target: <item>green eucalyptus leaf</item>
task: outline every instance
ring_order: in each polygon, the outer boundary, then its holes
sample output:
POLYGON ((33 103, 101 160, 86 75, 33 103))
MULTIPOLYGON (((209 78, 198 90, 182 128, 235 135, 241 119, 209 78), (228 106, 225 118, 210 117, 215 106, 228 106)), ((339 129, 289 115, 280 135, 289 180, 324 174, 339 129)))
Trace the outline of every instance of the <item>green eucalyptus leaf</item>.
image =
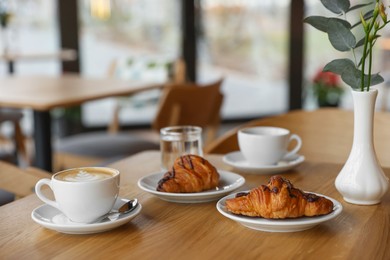
POLYGON ((370 10, 366 12, 363 16, 364 19, 367 20, 373 17, 374 10, 370 10))
POLYGON ((336 19, 332 19, 328 21, 328 27, 327 31, 329 40, 334 48, 339 51, 346 52, 344 51, 349 51, 355 47, 356 43, 356 39, 355 37, 348 27, 345 26, 344 23, 339 23, 336 19))
POLYGON ((345 69, 341 75, 342 80, 348 85, 352 87, 354 89, 359 89, 361 86, 361 71, 353 67, 354 68, 345 69))
POLYGON ((328 18, 328 28, 329 26, 330 21, 333 24, 340 24, 340 26, 344 26, 346 28, 350 30, 351 28, 352 30, 352 25, 347 21, 342 19, 336 18, 328 18))
POLYGON ((336 18, 330 18, 319 16, 310 16, 306 18, 305 17, 304 22, 309 24, 316 28, 317 29, 324 32, 328 32, 328 25, 330 21, 337 24, 341 24, 350 29, 352 28, 351 24, 347 21, 342 19, 336 18))
POLYGON ((325 8, 336 14, 341 14, 345 12, 347 12, 350 7, 350 3, 349 0, 321 0, 321 2, 325 8))
POLYGON ((315 28, 321 31, 326 32, 327 32, 327 30, 328 18, 320 16, 309 16, 303 20, 304 22, 309 24, 313 26, 315 28))
POLYGON ((379 74, 378 72, 377 74, 373 74, 371 77, 371 82, 370 86, 376 85, 384 82, 384 78, 380 75, 379 74))
MULTIPOLYGON (((332 72, 341 76, 341 79, 348 85, 355 89, 360 89, 361 85, 361 70, 357 69, 354 64, 352 60, 348 59, 337 59, 328 63, 323 69, 323 71, 328 72, 332 72)), ((384 82, 383 77, 378 74, 372 74, 371 79, 370 86, 378 84, 384 82)), ((365 86, 369 85, 368 84, 368 75, 365 75, 365 86)))
POLYGON ((328 72, 332 72, 339 75, 342 75, 343 71, 346 70, 350 70, 355 68, 355 66, 352 60, 348 59, 337 59, 335 60, 334 60, 325 65, 325 66, 323 69, 323 71, 328 72))
POLYGON ((364 45, 365 39, 365 37, 364 37, 356 43, 355 48, 355 49, 364 45))

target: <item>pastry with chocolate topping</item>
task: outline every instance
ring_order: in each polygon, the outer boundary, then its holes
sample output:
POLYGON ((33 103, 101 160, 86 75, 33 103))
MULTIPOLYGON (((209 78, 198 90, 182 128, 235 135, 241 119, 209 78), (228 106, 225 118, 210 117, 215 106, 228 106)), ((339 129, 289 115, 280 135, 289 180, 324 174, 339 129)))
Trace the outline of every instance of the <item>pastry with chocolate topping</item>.
POLYGON ((238 193, 235 198, 226 200, 226 209, 230 212, 247 216, 260 217, 274 219, 296 218, 305 216, 309 217, 313 216, 326 215, 333 211, 333 202, 327 198, 311 193, 306 193, 294 187, 289 181, 279 176, 272 176, 268 184, 259 186, 248 193, 238 193))
POLYGON ((176 159, 173 166, 169 171, 165 173, 162 179, 158 182, 157 191, 169 192, 174 193, 188 193, 199 192, 216 188, 219 182, 219 174, 214 166, 204 158, 199 156, 190 154, 182 156, 176 159))

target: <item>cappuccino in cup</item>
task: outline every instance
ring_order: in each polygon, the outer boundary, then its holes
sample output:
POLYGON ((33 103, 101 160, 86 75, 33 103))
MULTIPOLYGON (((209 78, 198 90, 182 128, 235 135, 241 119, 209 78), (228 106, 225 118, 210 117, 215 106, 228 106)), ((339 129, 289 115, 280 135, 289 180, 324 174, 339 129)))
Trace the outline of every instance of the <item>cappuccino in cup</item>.
POLYGON ((55 175, 55 178, 62 181, 77 182, 85 182, 101 180, 113 177, 113 173, 108 171, 104 168, 92 168, 95 170, 91 171, 90 167, 86 170, 80 169, 75 169, 66 171, 55 175))
POLYGON ((59 172, 53 175, 51 179, 42 179, 37 182, 36 187, 36 194, 42 201, 49 205, 58 209, 73 222, 84 223, 90 223, 107 213, 111 210, 118 196, 119 190, 120 175, 118 170, 105 167, 83 167, 66 170, 59 172), (53 191, 55 200, 51 200, 44 195, 41 190, 43 185, 48 185, 53 191))

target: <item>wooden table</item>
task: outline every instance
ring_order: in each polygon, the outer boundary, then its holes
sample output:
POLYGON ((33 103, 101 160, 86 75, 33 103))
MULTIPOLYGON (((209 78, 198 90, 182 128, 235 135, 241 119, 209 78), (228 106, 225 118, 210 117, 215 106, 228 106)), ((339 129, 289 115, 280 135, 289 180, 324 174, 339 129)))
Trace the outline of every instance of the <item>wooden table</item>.
MULTIPOLYGON (((206 153, 225 154, 239 150, 237 135, 238 130, 245 127, 262 126, 273 126, 287 128, 293 133, 297 134, 302 138, 303 143, 299 153, 305 156, 307 160, 314 161, 336 163, 342 164, 346 162, 352 146, 354 127, 354 112, 351 110, 346 110, 335 108, 322 108, 313 111, 301 110, 295 110, 282 114, 253 120, 228 131, 218 139, 209 144, 206 148, 206 153)), ((376 111, 374 118, 374 136, 373 136, 377 157, 382 167, 390 167, 390 112, 384 112, 376 111)))
POLYGON ((50 172, 52 168, 51 120, 50 115, 50 110, 59 107, 68 107, 82 104, 84 102, 97 99, 114 96, 128 95, 151 89, 161 88, 163 83, 153 83, 134 81, 123 81, 107 78, 103 79, 89 78, 83 77, 77 74, 66 74, 59 76, 17 76, 4 78, 0 79, 0 107, 23 108, 34 109, 34 137, 36 154, 35 159, 36 166, 50 172))
POLYGON ((10 53, 4 53, 0 55, 0 60, 7 62, 8 66, 8 70, 9 74, 14 74, 14 63, 17 61, 38 61, 51 60, 68 61, 72 61, 76 59, 77 58, 77 54, 75 50, 69 49, 58 50, 60 51, 49 52, 27 53, 12 52, 10 53))
MULTIPOLYGON (((271 233, 251 230, 221 215, 216 209, 216 202, 196 204, 178 204, 164 201, 139 189, 136 183, 139 178, 159 170, 159 152, 144 152, 110 165, 121 171, 121 185, 120 196, 128 198, 137 197, 143 207, 141 213, 128 224, 108 232, 90 235, 67 235, 46 229, 35 223, 30 216, 33 209, 43 203, 34 195, 25 198, 0 208, 0 259, 49 259, 53 258, 66 259, 184 259, 390 259, 389 221, 390 209, 390 192, 385 195, 381 204, 373 206, 358 206, 345 203, 335 188, 334 180, 343 165, 338 164, 305 162, 295 169, 281 175, 291 180, 296 187, 330 196, 342 203, 344 210, 340 215, 309 230, 293 233, 271 233)), ((246 178, 246 183, 240 190, 246 190, 267 182, 270 176, 250 175, 241 174, 246 178)), ((219 169, 231 169, 222 163, 221 155, 206 156, 219 169)), ((385 169, 386 175, 390 176, 390 169, 385 169)))

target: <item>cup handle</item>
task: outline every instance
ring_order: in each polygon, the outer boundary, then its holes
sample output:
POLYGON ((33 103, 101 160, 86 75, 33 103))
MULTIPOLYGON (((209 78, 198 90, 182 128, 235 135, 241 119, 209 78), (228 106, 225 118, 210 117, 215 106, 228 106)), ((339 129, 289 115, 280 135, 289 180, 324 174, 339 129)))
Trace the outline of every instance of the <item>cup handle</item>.
POLYGON ((38 181, 35 186, 35 190, 36 194, 39 198, 40 199, 47 204, 58 209, 59 209, 59 207, 58 203, 53 200, 49 199, 42 193, 41 189, 43 185, 47 185, 53 190, 51 186, 51 180, 46 178, 38 181))
POLYGON ((296 134, 292 134, 289 139, 289 143, 293 140, 295 139, 297 142, 296 146, 290 151, 289 152, 285 154, 284 158, 286 158, 290 157, 294 155, 298 152, 302 145, 302 141, 300 137, 297 135, 296 134))

